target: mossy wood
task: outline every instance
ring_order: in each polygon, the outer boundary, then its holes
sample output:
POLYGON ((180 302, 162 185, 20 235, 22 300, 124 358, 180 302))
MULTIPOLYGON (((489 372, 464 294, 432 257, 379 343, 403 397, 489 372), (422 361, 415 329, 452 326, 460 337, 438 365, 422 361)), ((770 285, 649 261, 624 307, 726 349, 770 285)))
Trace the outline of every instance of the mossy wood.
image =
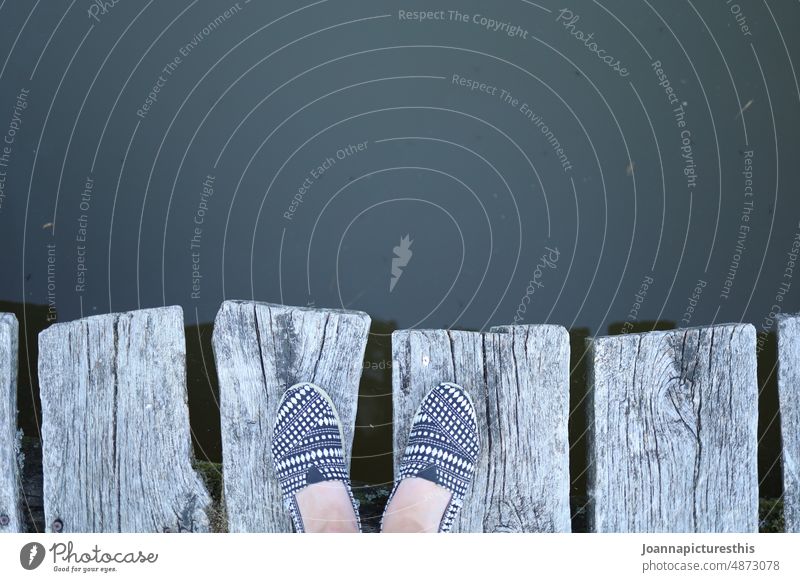
POLYGON ((181 307, 167 307, 116 314, 102 315, 54 325, 42 332, 39 338, 39 371, 42 412, 42 437, 45 520, 47 531, 79 532, 206 532, 209 527, 206 510, 211 500, 202 481, 192 467, 192 451, 187 401, 184 326, 181 307))
POLYGON ((590 338, 589 387, 589 530, 603 532, 758 532, 758 487, 757 454, 758 388, 756 373, 755 328, 746 323, 590 338))
POLYGON ((395 475, 403 454, 414 413, 426 393, 435 385, 444 381, 455 382, 463 386, 471 396, 476 408, 481 451, 473 481, 452 530, 462 532, 570 532, 568 419, 569 415, 569 338, 566 329, 553 325, 493 327, 492 333, 436 330, 405 330, 392 333, 395 475))
POLYGON ((782 442, 782 462, 785 528, 786 532, 800 533, 800 315, 779 315, 778 322, 778 335, 779 363, 778 378, 782 442))
POLYGON ((273 469, 270 446, 277 406, 284 391, 297 382, 312 382, 323 388, 332 398, 342 423, 345 457, 349 460, 351 455, 360 379, 370 323, 370 317, 362 312, 294 307, 254 302, 226 301, 217 315, 213 338, 213 344, 219 381, 223 452, 224 492, 230 532, 288 532, 292 530, 291 520, 283 504, 279 486, 273 469))
POLYGON ((0 533, 17 533, 25 531, 25 524, 21 514, 20 485, 20 474, 17 429, 17 380, 18 358, 18 323, 14 315, 0 312, 0 468, 0 533))

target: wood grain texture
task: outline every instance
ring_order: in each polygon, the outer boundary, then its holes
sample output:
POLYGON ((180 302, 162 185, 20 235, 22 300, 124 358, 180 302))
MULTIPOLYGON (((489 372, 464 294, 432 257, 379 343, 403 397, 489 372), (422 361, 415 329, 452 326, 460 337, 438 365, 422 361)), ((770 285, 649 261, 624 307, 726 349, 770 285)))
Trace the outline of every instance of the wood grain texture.
POLYGON ((406 330, 393 332, 393 380, 395 476, 404 451, 414 413, 427 392, 441 381, 457 382, 468 391, 476 407, 481 451, 475 475, 453 528, 455 532, 570 532, 568 444, 569 388, 569 337, 564 327, 549 325, 498 327, 495 333, 431 330, 406 330))
POLYGON ((734 324, 615 336, 590 339, 589 470, 589 529, 600 532, 756 532, 758 528, 757 423, 758 392, 754 326, 747 324, 734 324))
POLYGON ((116 532, 209 531, 206 509, 211 501, 205 487, 193 468, 187 401, 183 313, 179 306, 98 316, 52 326, 39 335, 39 373, 41 390, 45 520, 49 532, 58 521, 66 532, 116 532))
POLYGON ((323 388, 333 400, 342 424, 346 459, 349 467, 363 358, 370 325, 370 317, 362 312, 303 308, 252 302, 225 301, 216 317, 213 344, 219 381, 223 452, 224 492, 230 532, 292 532, 291 520, 281 501, 281 492, 273 469, 270 446, 277 406, 284 391, 297 382, 312 382, 323 388))
POLYGON ((21 512, 20 485, 20 468, 18 462, 17 403, 18 340, 19 334, 18 323, 14 315, 0 312, 0 533, 17 533, 25 531, 25 523, 21 512))
POLYGON ((800 533, 800 315, 779 315, 778 320, 778 356, 779 360, 778 381, 782 442, 782 461, 785 531, 791 533, 800 533))

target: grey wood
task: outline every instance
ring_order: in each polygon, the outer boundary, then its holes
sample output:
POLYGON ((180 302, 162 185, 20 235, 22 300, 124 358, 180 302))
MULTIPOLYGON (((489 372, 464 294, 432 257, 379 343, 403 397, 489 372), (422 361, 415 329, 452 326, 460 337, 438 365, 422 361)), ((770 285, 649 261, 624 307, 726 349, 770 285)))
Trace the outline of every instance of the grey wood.
POLYGON ((435 330, 403 330, 392 333, 395 476, 404 450, 414 413, 427 392, 440 382, 457 382, 468 391, 476 407, 481 451, 473 481, 452 531, 463 532, 570 532, 568 447, 569 385, 569 335, 563 327, 551 325, 497 327, 494 333, 435 330))
POLYGON ((281 501, 282 497, 273 468, 270 447, 275 415, 280 398, 287 388, 298 382, 312 382, 323 388, 332 398, 343 427, 345 455, 350 463, 360 377, 370 324, 370 317, 363 312, 293 307, 253 302, 225 301, 217 315, 213 337, 213 344, 220 389, 220 405, 223 451, 224 492, 230 532, 288 532, 292 530, 291 520, 281 501))
POLYGON ((778 383, 781 423, 784 514, 786 532, 800 533, 800 315, 780 315, 778 319, 778 383))
POLYGON ((211 501, 202 480, 191 466, 192 452, 187 402, 183 313, 179 306, 104 315, 51 326, 39 335, 39 372, 42 409, 42 436, 45 519, 48 530, 71 532, 114 532, 209 531, 206 509, 211 501))
POLYGON ((25 524, 21 513, 19 451, 17 427, 17 380, 18 358, 18 323, 14 314, 0 313, 0 533, 17 533, 25 530, 25 524))
POLYGON ((589 530, 601 532, 757 532, 758 526, 757 423, 758 388, 756 372, 755 328, 748 324, 729 324, 706 327, 592 338, 588 339, 590 351, 589 386, 589 530))

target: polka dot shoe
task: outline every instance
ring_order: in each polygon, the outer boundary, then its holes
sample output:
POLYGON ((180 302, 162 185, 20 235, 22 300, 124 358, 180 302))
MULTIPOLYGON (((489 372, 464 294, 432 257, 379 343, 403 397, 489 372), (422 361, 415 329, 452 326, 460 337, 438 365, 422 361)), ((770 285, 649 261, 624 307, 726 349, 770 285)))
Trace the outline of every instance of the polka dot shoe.
POLYGON ((442 383, 430 391, 419 406, 414 417, 404 454, 400 464, 398 478, 387 502, 388 507, 402 480, 409 477, 424 478, 451 491, 451 497, 440 522, 438 532, 449 532, 454 520, 462 506, 464 496, 471 482, 480 450, 475 410, 471 398, 461 386, 453 383, 442 383))
POLYGON ((297 533, 305 531, 295 494, 306 486, 323 481, 340 481, 344 483, 353 506, 359 532, 361 528, 357 502, 353 496, 344 456, 341 426, 335 407, 325 391, 312 383, 301 383, 288 388, 279 403, 272 441, 272 453, 274 466, 282 491, 284 503, 291 516, 297 533))

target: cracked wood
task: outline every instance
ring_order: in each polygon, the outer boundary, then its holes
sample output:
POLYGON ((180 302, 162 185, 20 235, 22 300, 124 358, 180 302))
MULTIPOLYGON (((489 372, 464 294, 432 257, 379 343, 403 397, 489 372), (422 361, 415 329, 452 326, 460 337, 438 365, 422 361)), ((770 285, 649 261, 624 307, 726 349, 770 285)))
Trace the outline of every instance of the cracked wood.
POLYGON ((211 501, 203 483, 193 468, 187 401, 183 312, 179 306, 117 314, 102 315, 51 326, 39 335, 39 370, 42 411, 42 437, 45 519, 49 531, 58 520, 64 532, 116 532, 209 531, 206 510, 211 501))
POLYGON ((800 315, 779 315, 778 320, 778 345, 779 357, 778 382, 781 422, 782 446, 782 459, 785 531, 792 533, 800 533, 800 315))
POLYGON ((755 328, 748 324, 723 325, 588 339, 590 348, 589 459, 589 529, 600 532, 757 532, 758 526, 757 426, 758 412, 758 386, 756 374, 755 328))
POLYGON ((493 327, 493 333, 435 330, 405 330, 392 333, 395 475, 404 451, 413 416, 424 395, 435 385, 444 381, 456 382, 469 391, 476 408, 481 451, 474 478, 452 530, 463 532, 570 532, 568 436, 567 425, 569 414, 569 335, 563 327, 551 325, 493 327))
POLYGON ((284 391, 297 382, 313 382, 327 391, 336 406, 343 428, 343 441, 348 467, 352 448, 359 384, 370 323, 370 317, 362 312, 305 308, 240 301, 225 301, 216 317, 213 344, 220 387, 220 407, 222 427, 224 490, 230 532, 292 532, 291 518, 283 506, 280 489, 273 469, 270 447, 277 405, 284 391))
POLYGON ((14 315, 0 312, 0 468, 0 533, 17 533, 25 531, 25 524, 21 513, 20 484, 20 468, 18 462, 17 422, 17 380, 18 358, 18 323, 14 315))

